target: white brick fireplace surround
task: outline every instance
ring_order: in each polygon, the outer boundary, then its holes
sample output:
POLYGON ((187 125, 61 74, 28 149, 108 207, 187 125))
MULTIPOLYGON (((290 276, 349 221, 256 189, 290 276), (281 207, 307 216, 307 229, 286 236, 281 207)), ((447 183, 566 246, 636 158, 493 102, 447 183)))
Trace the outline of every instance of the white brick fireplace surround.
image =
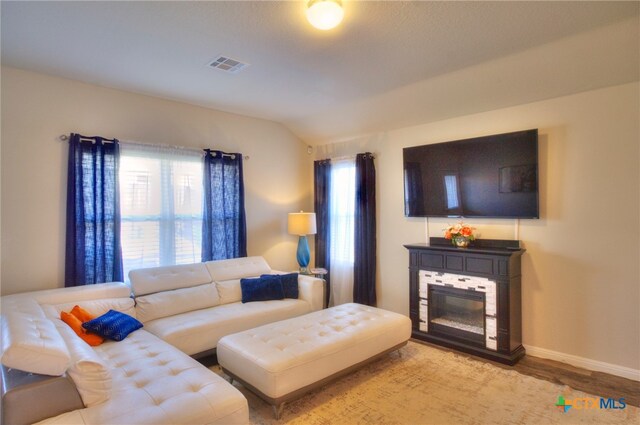
POLYGON ((419 325, 421 331, 428 332, 428 325, 429 321, 428 312, 428 303, 429 285, 440 286, 485 293, 485 348, 493 350, 497 350, 497 315, 496 282, 486 278, 425 270, 420 270, 419 275, 419 287, 420 309, 419 313, 420 321, 419 325))

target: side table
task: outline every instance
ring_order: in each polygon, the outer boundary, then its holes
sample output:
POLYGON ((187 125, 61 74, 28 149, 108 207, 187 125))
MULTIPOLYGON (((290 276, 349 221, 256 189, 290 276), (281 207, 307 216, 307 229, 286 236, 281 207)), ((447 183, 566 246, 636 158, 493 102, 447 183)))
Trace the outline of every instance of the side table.
POLYGON ((326 279, 323 277, 328 274, 328 270, 324 268, 310 268, 308 273, 299 273, 301 274, 316 277, 314 278, 322 279, 323 283, 323 308, 327 308, 328 304, 327 293, 327 284, 326 279))

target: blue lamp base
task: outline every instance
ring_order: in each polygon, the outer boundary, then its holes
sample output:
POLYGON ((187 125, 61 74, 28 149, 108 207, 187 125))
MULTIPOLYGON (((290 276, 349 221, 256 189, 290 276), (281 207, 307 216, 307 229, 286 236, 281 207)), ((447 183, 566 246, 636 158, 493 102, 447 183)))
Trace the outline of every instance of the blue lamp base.
POLYGON ((299 236, 299 240, 297 248, 297 256, 296 254, 297 261, 300 267, 300 273, 308 274, 309 272, 308 266, 310 261, 310 251, 308 243, 307 236, 299 236))

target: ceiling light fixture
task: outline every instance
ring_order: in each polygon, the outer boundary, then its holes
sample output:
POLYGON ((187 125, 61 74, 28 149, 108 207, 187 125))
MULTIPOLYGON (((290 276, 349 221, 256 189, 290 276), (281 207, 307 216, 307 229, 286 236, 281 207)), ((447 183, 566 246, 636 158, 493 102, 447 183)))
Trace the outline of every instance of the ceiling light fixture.
POLYGON ((322 30, 328 30, 337 26, 342 20, 344 16, 344 12, 341 0, 309 0, 307 4, 306 16, 309 22, 316 28, 322 30))

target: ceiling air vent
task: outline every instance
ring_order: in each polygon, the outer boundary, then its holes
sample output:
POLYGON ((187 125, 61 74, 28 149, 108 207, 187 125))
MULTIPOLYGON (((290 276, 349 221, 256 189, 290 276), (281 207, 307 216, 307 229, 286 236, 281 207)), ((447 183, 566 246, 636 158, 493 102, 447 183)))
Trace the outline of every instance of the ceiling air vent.
POLYGON ((237 60, 227 57, 223 56, 219 56, 207 65, 211 67, 218 69, 229 73, 236 74, 248 66, 249 64, 241 62, 237 60))

